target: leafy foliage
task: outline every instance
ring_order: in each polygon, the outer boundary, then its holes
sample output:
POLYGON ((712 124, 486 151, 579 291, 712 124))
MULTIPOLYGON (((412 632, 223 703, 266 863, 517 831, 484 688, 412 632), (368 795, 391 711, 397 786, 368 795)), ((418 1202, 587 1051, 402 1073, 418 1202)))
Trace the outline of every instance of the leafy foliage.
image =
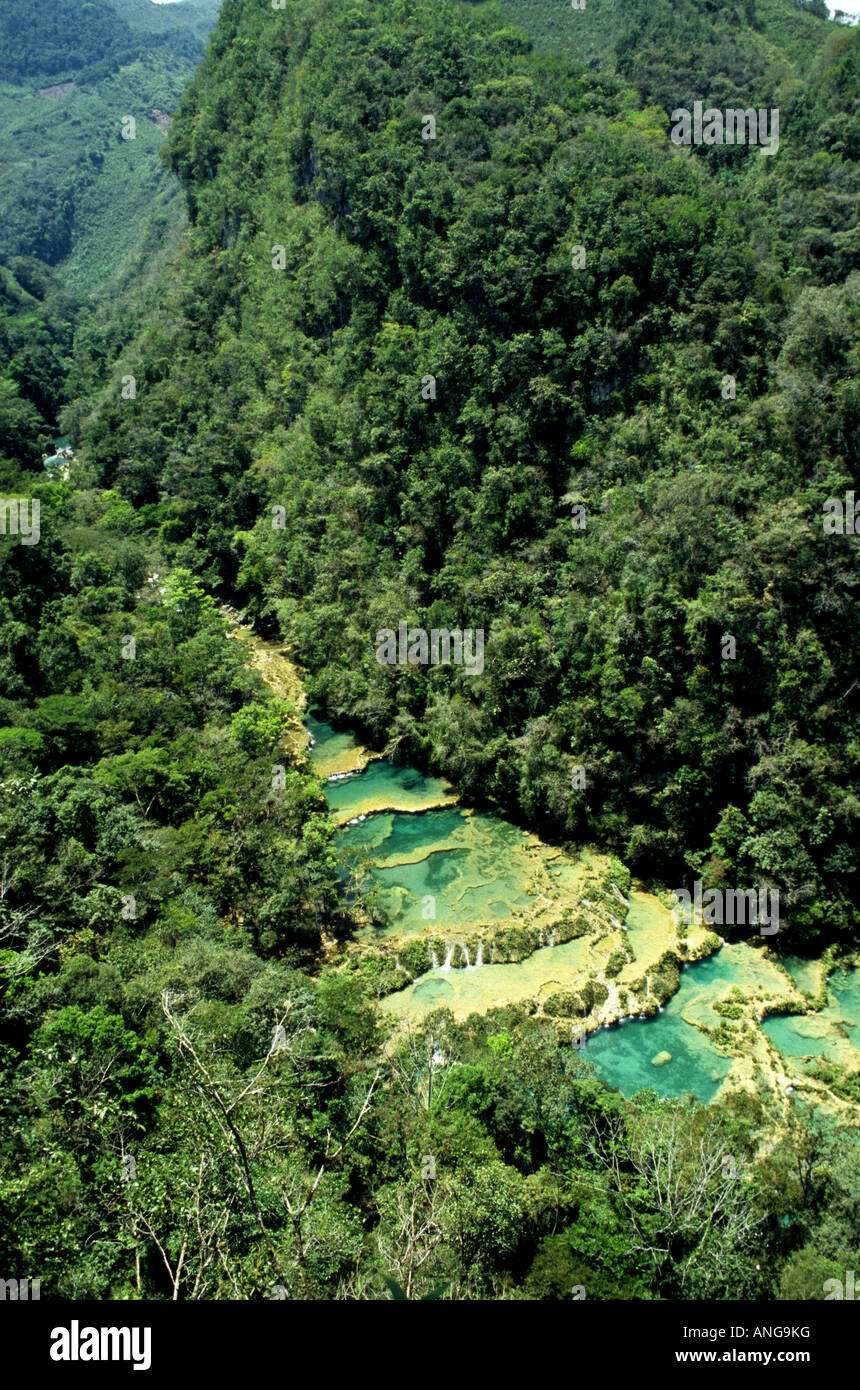
MULTIPOLYGON (((115 372, 137 362, 144 382, 133 408, 103 389, 82 438, 101 482, 148 506, 167 488, 176 558, 239 598, 261 625, 284 630, 312 674, 312 693, 381 741, 396 727, 400 750, 547 833, 608 844, 639 873, 780 887, 784 916, 801 937, 854 929, 858 871, 845 847, 855 836, 856 681, 845 625, 854 609, 856 542, 822 533, 822 502, 847 490, 857 465, 856 396, 860 250, 851 229, 860 185, 850 111, 834 134, 831 111, 856 84, 858 36, 791 7, 802 34, 772 80, 804 61, 814 34, 823 45, 804 82, 787 88, 778 156, 742 149, 680 151, 668 141, 668 112, 613 75, 588 76, 570 59, 536 57, 479 9, 320 6, 309 1, 279 13, 226 4, 213 45, 170 134, 169 160, 187 187, 192 230, 170 301, 115 372), (373 634, 401 620, 418 626, 481 627, 488 633, 484 674, 379 666, 373 634), (588 794, 571 792, 573 766, 588 770, 588 794), (436 112, 438 139, 421 139, 423 113, 436 112), (272 528, 270 505, 285 507, 286 529, 272 528), (737 659, 722 659, 725 633, 736 638, 737 659), (571 268, 575 245, 588 248, 585 269, 571 268), (585 507, 586 527, 572 527, 572 506, 585 507), (347 93, 335 78, 346 69, 357 77, 347 93), (437 379, 436 399, 421 395, 428 374, 437 379)), ((725 100, 768 100, 763 68, 739 66, 725 100)), ((718 43, 700 78, 705 91, 723 59, 718 43)))
MULTIPOLYGON (((544 832, 611 845, 641 874, 705 873, 712 883, 778 882, 795 940, 856 932, 856 823, 855 538, 823 535, 820 503, 852 485, 858 452, 857 37, 788 0, 722 6, 589 4, 578 63, 555 38, 563 7, 299 0, 285 8, 225 0, 211 46, 169 136, 168 161, 187 189, 188 249, 107 315, 72 299, 40 260, 67 257, 76 236, 36 238, 41 193, 13 233, 26 254, 0 268, 0 476, 4 493, 41 502, 39 546, 0 536, 0 1135, 0 1264, 40 1272, 45 1296, 115 1298, 674 1299, 815 1298, 857 1260, 857 1131, 792 1108, 775 1144, 760 1099, 744 1091, 715 1106, 614 1093, 547 1020, 510 1007, 460 1024, 443 1012, 394 1037, 359 972, 341 968, 337 945, 352 932, 320 784, 282 742, 291 710, 267 692, 226 630, 216 597, 239 599, 262 630, 286 632, 328 707, 544 832), (782 105, 781 152, 678 150, 667 139, 669 111, 694 79, 711 97, 782 105), (398 623, 486 628, 485 672, 380 668, 372 635, 398 623), (79 456, 70 479, 37 468, 58 408, 79 456), (588 795, 571 793, 571 766, 588 768, 588 795), (737 663, 719 656, 726 631, 737 637, 737 663), (437 140, 420 138, 427 112, 436 115, 437 140)), ((78 18, 81 71, 121 61, 122 45, 170 25, 137 0, 118 0, 112 11, 57 5, 40 32, 78 18)), ((127 72, 142 100, 166 53, 152 45, 98 88, 115 117, 127 72)), ((590 980, 583 997, 556 995, 556 1016, 574 1018, 609 989, 590 980)), ((818 1079, 850 1105, 856 1076, 830 1064, 818 1079)), ((129 244, 152 250, 135 200, 129 244)), ((677 988, 677 961, 666 955, 652 973, 677 988)))
POLYGON ((53 266, 63 263, 66 282, 80 290, 102 290, 106 279, 122 269, 139 243, 154 203, 166 205, 173 223, 181 224, 181 213, 159 159, 165 116, 172 112, 197 61, 217 8, 217 0, 159 6, 147 0, 100 0, 82 5, 76 0, 34 6, 27 0, 6 0, 0 18, 0 160, 0 256, 35 255, 53 266), (131 114, 137 123, 134 141, 122 139, 123 120, 131 114))

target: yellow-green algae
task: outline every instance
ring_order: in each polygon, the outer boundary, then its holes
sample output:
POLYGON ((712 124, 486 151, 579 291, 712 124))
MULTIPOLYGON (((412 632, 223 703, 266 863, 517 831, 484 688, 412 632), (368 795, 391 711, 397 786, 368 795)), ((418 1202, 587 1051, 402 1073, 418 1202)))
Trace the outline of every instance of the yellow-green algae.
POLYGON ((458 799, 456 791, 442 779, 425 776, 411 767, 395 765, 384 759, 371 760, 368 756, 365 769, 360 776, 327 776, 326 795, 333 818, 338 825, 343 826, 378 813, 394 811, 414 814, 454 805, 458 799))
POLYGON ((307 701, 300 670, 290 658, 288 651, 282 644, 266 641, 255 634, 252 629, 242 624, 236 611, 225 603, 220 610, 227 621, 226 636, 238 639, 248 651, 250 665, 257 671, 266 685, 290 710, 286 729, 281 746, 293 757, 298 758, 306 751, 310 736, 304 722, 307 701))
POLYGON ((380 1006, 383 1011, 397 1018, 417 1022, 434 1009, 445 1006, 460 1021, 473 1013, 485 1013, 493 1008, 549 996, 559 991, 576 987, 587 974, 590 953, 587 937, 558 946, 542 948, 516 964, 487 964, 480 968, 438 969, 430 971, 409 987, 382 1000, 380 1006))
POLYGON ((361 772, 376 755, 357 742, 353 734, 346 731, 339 732, 328 722, 309 714, 307 721, 307 728, 310 741, 309 758, 313 772, 324 778, 361 772))
MULTIPOLYGON (((664 957, 679 961, 706 951, 705 933, 688 933, 687 941, 681 941, 672 915, 656 897, 639 889, 632 892, 633 931, 623 929, 626 907, 619 902, 617 918, 603 900, 598 904, 596 890, 600 880, 581 877, 580 891, 570 905, 578 908, 581 934, 558 944, 542 945, 516 962, 496 962, 498 935, 487 931, 479 958, 473 940, 466 967, 462 950, 455 957, 451 948, 459 944, 455 938, 446 943, 446 969, 434 941, 437 967, 424 973, 405 988, 381 1000, 381 1011, 416 1022, 431 1010, 445 1005, 457 1018, 530 999, 537 1011, 568 1020, 571 1030, 590 1032, 626 1016, 646 1016, 657 1011, 667 994, 664 957), (583 995, 590 984, 599 987, 599 998, 589 1006, 583 995)), ((592 851, 587 866, 596 875, 602 859, 592 851)), ((563 921, 556 929, 561 935, 570 924, 563 921)))

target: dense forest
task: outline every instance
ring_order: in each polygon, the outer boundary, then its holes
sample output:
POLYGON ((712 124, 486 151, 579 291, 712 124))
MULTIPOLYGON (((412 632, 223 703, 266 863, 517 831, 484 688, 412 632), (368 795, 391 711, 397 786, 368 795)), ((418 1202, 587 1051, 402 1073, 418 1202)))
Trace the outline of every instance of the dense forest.
POLYGON ((165 124, 196 65, 216 14, 218 0, 158 5, 146 0, 59 0, 47 6, 27 0, 4 0, 0 19, 0 256, 36 256, 53 266, 61 265, 67 286, 81 292, 113 290, 112 276, 131 272, 152 208, 172 226, 181 226, 181 206, 158 158, 165 124), (134 138, 129 138, 128 116, 135 119, 134 138))
POLYGON ((80 305, 45 264, 34 257, 12 259, 0 269, 0 457, 34 469, 41 467, 41 451, 51 443, 58 410, 64 398, 66 375, 70 365, 75 322, 80 305))
MULTIPOLYGON (((618 75, 590 76, 572 60, 531 54, 528 37, 485 10, 388 6, 385 25, 368 9, 302 4, 268 15, 225 4, 216 38, 170 133, 167 158, 189 190, 190 246, 170 296, 107 381, 79 363, 78 394, 92 403, 80 433, 98 480, 141 506, 159 506, 178 560, 294 644, 320 701, 547 833, 608 844, 638 873, 666 878, 694 870, 716 881, 778 885, 792 929, 805 939, 856 931, 856 678, 850 631, 856 607, 857 542, 823 532, 822 504, 850 489, 857 464, 858 169, 855 146, 858 33, 824 35, 807 83, 789 83, 778 159, 743 148, 680 150, 668 140, 668 113, 618 75), (380 667, 371 637, 403 619, 413 625, 484 628, 487 646, 483 675, 380 667), (121 399, 120 375, 137 376, 136 400, 121 399), (573 767, 586 768, 587 793, 571 792, 573 767), (424 114, 435 114, 437 139, 421 139, 424 114), (271 527, 271 505, 286 507, 286 529, 271 527), (736 659, 722 659, 725 635, 735 638, 736 659)), ((683 14, 670 22, 661 81, 688 99, 683 14)), ((739 65, 725 100, 743 100, 761 72, 739 65)))
MULTIPOLYGON (((823 504, 857 486, 860 409, 860 32, 831 23, 818 0, 555 5, 438 3, 434 0, 224 0, 206 55, 179 103, 162 156, 186 203, 186 238, 166 181, 159 230, 141 212, 120 292, 94 304, 70 289, 61 260, 22 225, 0 264, 0 495, 40 502, 39 545, 0 535, 0 1268, 41 1274, 44 1297, 148 1299, 816 1299, 860 1259, 857 1127, 796 1102, 778 1136, 760 1096, 742 1090, 708 1106, 647 1091, 626 1100, 530 1006, 457 1021, 440 1011, 404 1034, 383 1019, 363 973, 343 964, 363 903, 345 891, 333 820, 305 755, 284 742, 297 710, 260 680, 226 609, 291 647, 312 700, 389 752, 449 778, 470 804, 494 808, 558 844, 604 846, 644 880, 779 888, 786 946, 809 956, 857 947, 857 540, 822 527, 823 504), (671 111, 696 102, 780 108, 780 150, 673 145, 671 111), (374 636, 399 624, 485 630, 485 669, 380 665, 374 636), (75 447, 73 468, 44 468, 41 456, 57 428, 75 447)), ((132 0, 99 26, 101 6, 67 7, 82 11, 77 64, 122 63, 132 0)), ((46 45, 7 78, 60 80, 65 66, 46 45)), ((860 1099, 856 1072, 840 1081, 843 1100, 860 1099)))
MULTIPOLYGON (((11 82, 22 81, 61 82, 70 78, 86 82, 105 76, 140 56, 142 50, 155 50, 170 45, 192 58, 196 56, 197 44, 193 32, 164 33, 150 32, 142 38, 109 0, 89 0, 84 5, 72 0, 56 0, 49 6, 32 6, 24 0, 5 0, 0 17, 0 80, 11 82)), ((184 5, 183 19, 187 15, 192 26, 197 18, 190 6, 184 5)))

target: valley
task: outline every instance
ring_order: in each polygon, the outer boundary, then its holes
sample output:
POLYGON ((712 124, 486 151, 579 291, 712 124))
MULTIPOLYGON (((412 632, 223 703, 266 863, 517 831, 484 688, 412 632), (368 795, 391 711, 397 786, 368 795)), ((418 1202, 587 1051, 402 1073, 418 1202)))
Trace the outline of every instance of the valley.
POLYGON ((431 1, 61 0, 49 7, 7 0, 0 12, 0 1067, 0 1292, 147 1306, 211 1302, 227 1327, 248 1302, 583 1302, 636 1307, 661 1375, 681 1303, 749 1309, 842 1298, 859 1263, 860 977, 857 612, 860 554, 850 514, 860 481, 860 27, 831 17, 820 0, 431 1))

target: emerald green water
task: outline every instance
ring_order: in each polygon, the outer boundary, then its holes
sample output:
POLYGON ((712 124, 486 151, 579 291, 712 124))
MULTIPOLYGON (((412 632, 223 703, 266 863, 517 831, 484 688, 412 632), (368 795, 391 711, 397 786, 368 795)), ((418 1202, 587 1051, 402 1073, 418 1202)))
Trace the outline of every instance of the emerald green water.
POLYGON ((782 1054, 793 1059, 807 1061, 822 1059, 856 1067, 860 1060, 860 970, 836 971, 827 981, 828 1004, 817 1013, 793 1016, 775 1016, 767 1018, 763 1024, 765 1031, 782 1054))
POLYGON ((338 732, 331 724, 309 713, 306 718, 306 726, 314 744, 309 753, 311 765, 316 769, 321 769, 327 761, 341 754, 350 752, 357 745, 353 735, 347 731, 338 732))
POLYGON ((663 1095, 677 1097, 689 1092, 705 1104, 711 1101, 730 1069, 731 1059, 717 1052, 706 1035, 684 1019, 683 1014, 700 993, 723 995, 728 987, 739 982, 740 974, 731 962, 721 961, 722 952, 690 967, 682 973, 680 988, 656 1018, 642 1021, 636 1020, 588 1037, 584 1055, 594 1062, 599 1075, 628 1097, 649 1086, 663 1095), (652 1060, 662 1052, 669 1052, 672 1060, 656 1066, 652 1060))
POLYGON ((410 766, 397 766, 385 760, 375 760, 363 771, 326 784, 326 795, 330 809, 334 811, 350 811, 354 816, 371 813, 382 805, 405 811, 423 811, 429 802, 444 800, 447 784, 440 779, 427 777, 410 766))
MULTIPOLYGON (((388 933, 412 933, 436 929, 444 932, 474 923, 509 918, 514 909, 528 907, 530 898, 527 887, 528 859, 514 853, 525 841, 519 829, 494 818, 453 809, 411 814, 378 814, 357 825, 344 828, 338 836, 342 849, 365 848, 372 852, 372 874, 382 889, 380 903, 388 921, 388 933)), ((401 786, 399 780, 387 779, 385 768, 374 780, 377 785, 388 780, 393 787, 401 786)), ((338 783, 333 797, 349 787, 349 782, 338 783)), ((357 780, 368 778, 370 769, 357 780)), ((342 794, 337 803, 344 805, 342 794)))
MULTIPOLYGON (((442 933, 485 922, 504 920, 530 905, 533 895, 530 889, 535 867, 528 853, 529 837, 516 827, 499 818, 448 805, 452 791, 442 779, 426 776, 415 769, 381 759, 372 761, 363 771, 329 778, 324 787, 330 810, 358 823, 343 824, 336 837, 348 863, 351 853, 364 851, 370 858, 370 870, 380 889, 379 904, 386 921, 381 934, 442 933)), ((350 733, 339 733, 327 722, 311 717, 307 724, 315 741, 310 760, 318 767, 331 767, 333 758, 343 759, 356 744, 350 733)))
MULTIPOLYGON (((747 999, 754 995, 775 998, 788 995, 788 987, 778 970, 760 951, 742 942, 724 945, 719 952, 682 970, 680 988, 654 1020, 634 1021, 587 1038, 586 1055, 592 1059, 600 1075, 627 1096, 649 1085, 664 1095, 679 1096, 689 1091, 705 1104, 712 1100, 731 1067, 731 1058, 720 1053, 696 1024, 717 1028, 722 1019, 713 1006, 738 987, 747 999), (671 1060, 655 1066, 653 1059, 662 1051, 670 1054, 671 1060)), ((637 926, 629 934, 634 945, 637 926)), ((640 913, 638 930, 645 925, 640 913)))
POLYGON ((704 1035, 684 1022, 677 1014, 669 1014, 674 998, 657 1019, 625 1024, 588 1037, 585 1054, 594 1064, 599 1075, 626 1096, 631 1096, 643 1089, 651 1087, 663 1096, 678 1097, 690 1092, 705 1105, 712 1100, 730 1068, 730 1059, 718 1054, 704 1035), (665 1050, 672 1060, 656 1066, 653 1059, 665 1050))
MULTIPOLYGON (((546 901, 576 889, 581 866, 567 855, 541 860, 534 839, 504 820, 451 805, 451 789, 442 781, 384 759, 371 761, 362 771, 330 773, 356 764, 354 737, 311 715, 307 726, 316 741, 310 759, 324 776, 327 802, 342 824, 336 838, 346 858, 363 856, 378 886, 385 925, 373 934, 445 933, 515 916, 541 897, 546 901)), ((585 1053, 605 1080, 628 1096, 650 1086, 666 1097, 691 1093, 705 1104, 712 1100, 731 1067, 731 1059, 719 1053, 695 1022, 712 1027, 721 1021, 713 1006, 735 985, 750 995, 774 999, 791 994, 784 977, 762 953, 745 944, 726 944, 719 953, 683 971, 679 990, 655 1019, 631 1021, 588 1036, 585 1053), (654 1059, 663 1052, 670 1058, 657 1065, 654 1059)), ((543 1001, 556 992, 577 987, 588 964, 586 939, 540 949, 518 964, 482 963, 478 969, 433 969, 380 1004, 388 1015, 418 1022, 432 1009, 445 1006, 459 1018, 518 1001, 543 1001)), ((812 1017, 770 1017, 763 1026, 781 1052, 801 1058, 821 1043, 825 1055, 844 1060, 847 1041, 860 1018, 860 972, 831 980, 829 1010, 812 1017)), ((649 894, 633 892, 625 925, 637 960, 646 972, 666 947, 665 908, 649 894)), ((798 960, 792 973, 801 987, 812 979, 811 966, 798 960)))

